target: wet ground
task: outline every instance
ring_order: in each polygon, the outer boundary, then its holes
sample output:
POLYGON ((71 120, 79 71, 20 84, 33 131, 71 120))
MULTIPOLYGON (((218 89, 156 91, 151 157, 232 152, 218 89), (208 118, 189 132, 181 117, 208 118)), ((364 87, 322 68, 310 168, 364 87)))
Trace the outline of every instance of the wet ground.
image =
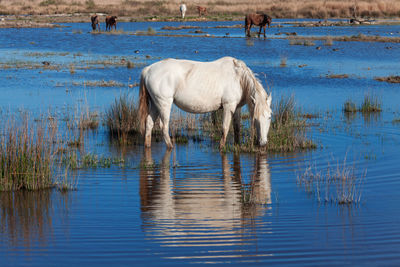
POLYGON ((90 264, 101 265, 147 265, 152 266, 208 263, 266 265, 397 265, 400 261, 399 164, 400 130, 399 85, 376 81, 376 76, 400 75, 400 44, 372 42, 337 42, 327 45, 321 40, 309 45, 292 45, 289 40, 276 39, 278 32, 296 32, 297 36, 358 35, 400 36, 400 26, 295 27, 286 20, 274 22, 274 27, 267 30, 267 39, 244 38, 244 28, 232 27, 242 22, 142 23, 118 23, 123 32, 115 35, 91 34, 89 23, 64 24, 60 29, 0 29, 0 105, 4 113, 27 110, 33 114, 52 112, 59 114, 73 112, 84 103, 102 115, 120 94, 126 92, 136 95, 141 67, 168 57, 208 61, 224 56, 232 56, 243 60, 272 93, 275 101, 282 96, 294 95, 297 105, 303 112, 318 115, 310 121, 309 135, 318 145, 318 149, 296 153, 269 153, 265 155, 220 153, 207 142, 179 145, 171 152, 166 151, 164 143, 154 143, 151 151, 144 151, 142 146, 120 148, 110 144, 106 130, 101 126, 97 132, 88 134, 85 151, 101 155, 125 157, 126 167, 88 168, 73 172, 78 180, 77 190, 63 193, 57 191, 12 193, 0 193, 0 260, 7 266, 27 266, 90 264), (360 191, 360 202, 342 206, 334 201, 319 201, 315 193, 307 191, 298 179, 311 164, 321 171, 343 164, 354 167, 356 177, 363 177, 357 187, 360 191), (349 99, 360 104, 366 94, 374 94, 380 99, 383 111, 378 114, 346 116, 342 111, 343 103, 349 99), (137 31, 194 35, 195 29, 203 32, 197 37, 179 37, 135 35, 137 31), (195 25, 201 28, 167 31, 163 26, 195 25), (100 81, 113 81, 119 86, 95 86, 100 81), (329 78, 333 74, 348 74, 347 78, 329 78), (134 62, 134 68, 126 68, 126 61, 134 62), (287 66, 280 67, 284 59, 287 66))

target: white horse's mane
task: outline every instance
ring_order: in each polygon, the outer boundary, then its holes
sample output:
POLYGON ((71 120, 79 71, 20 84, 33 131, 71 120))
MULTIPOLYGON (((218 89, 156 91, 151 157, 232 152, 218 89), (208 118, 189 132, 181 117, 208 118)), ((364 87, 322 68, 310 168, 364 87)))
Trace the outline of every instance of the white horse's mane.
POLYGON ((271 112, 271 108, 269 106, 266 101, 268 96, 263 87, 261 83, 256 77, 250 68, 248 68, 244 62, 240 60, 235 59, 234 64, 236 68, 239 73, 238 74, 240 78, 240 83, 242 88, 245 92, 246 96, 246 101, 250 109, 253 111, 254 117, 259 116, 262 111, 266 109, 269 112, 271 112))

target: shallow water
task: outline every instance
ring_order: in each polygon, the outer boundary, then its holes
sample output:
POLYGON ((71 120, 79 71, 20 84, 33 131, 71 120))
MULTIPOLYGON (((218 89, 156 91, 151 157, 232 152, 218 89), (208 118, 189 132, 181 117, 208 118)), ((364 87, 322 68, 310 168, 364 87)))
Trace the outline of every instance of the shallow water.
MULTIPOLYGON (((87 136, 85 151, 105 155, 124 156, 127 167, 84 169, 72 173, 78 178, 78 190, 62 193, 57 191, 12 193, 0 193, 0 259, 3 266, 27 266, 90 264, 97 265, 147 265, 152 266, 208 263, 266 265, 398 265, 400 261, 399 165, 400 125, 391 122, 399 116, 400 85, 379 82, 373 79, 377 76, 400 75, 400 44, 363 42, 333 42, 333 46, 325 46, 323 41, 316 41, 314 46, 290 45, 289 41, 272 38, 277 31, 296 32, 302 35, 343 35, 389 33, 399 34, 399 26, 324 27, 312 28, 292 27, 282 22, 283 28, 271 28, 267 39, 145 36, 124 35, 90 35, 89 24, 68 24, 64 29, 0 29, 0 62, 12 66, 0 69, 0 106, 7 111, 27 110, 35 115, 51 110, 59 114, 72 112, 85 103, 102 114, 123 91, 137 94, 137 87, 129 88, 128 84, 138 83, 141 67, 163 58, 172 57, 209 61, 228 55, 243 59, 278 100, 280 96, 294 94, 297 104, 304 112, 319 114, 318 118, 308 121, 311 125, 309 136, 318 143, 318 149, 300 153, 258 155, 246 154, 221 154, 208 143, 177 145, 175 150, 167 152, 163 143, 154 143, 151 151, 144 151, 140 145, 122 150, 110 144, 104 127, 87 136), (361 203, 348 205, 318 202, 316 196, 307 192, 297 179, 311 163, 321 170, 339 163, 355 167, 356 175, 365 177, 361 185, 361 203), (349 98, 360 104, 365 93, 374 93, 381 99, 383 110, 380 115, 348 118, 341 112, 342 105, 349 98), (32 65, 43 61, 62 66, 57 70, 38 68, 12 67, 15 62, 27 62, 32 65), (113 80, 125 85, 121 87, 87 87, 83 81, 113 80), (135 62, 138 67, 129 70, 124 64, 97 65, 92 62, 104 60, 118 62, 123 58, 135 62), (349 74, 349 79, 327 79, 328 74, 349 74), (280 67, 281 57, 287 58, 287 67, 280 67), (74 74, 70 70, 71 62, 75 68, 74 74)), ((202 30, 216 36, 243 37, 243 28, 214 28, 219 25, 234 25, 242 22, 185 23, 200 26, 202 30)), ((132 32, 152 28, 159 32, 164 25, 180 25, 180 23, 119 23, 119 27, 132 32)), ((182 29, 179 34, 190 31, 182 29)))

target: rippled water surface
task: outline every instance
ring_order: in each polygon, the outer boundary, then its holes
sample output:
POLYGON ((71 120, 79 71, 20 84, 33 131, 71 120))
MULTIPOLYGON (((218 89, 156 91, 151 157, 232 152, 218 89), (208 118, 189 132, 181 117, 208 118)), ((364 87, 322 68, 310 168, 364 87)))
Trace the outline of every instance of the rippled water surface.
MULTIPOLYGON (((60 113, 75 112, 76 107, 84 103, 103 114, 123 91, 136 95, 141 68, 158 60, 170 57, 209 61, 225 56, 239 57, 255 72, 277 101, 281 96, 294 95, 298 106, 306 113, 318 114, 317 118, 307 121, 311 126, 308 134, 318 145, 317 149, 300 153, 236 154, 221 154, 209 142, 177 145, 173 151, 166 151, 164 143, 154 143, 151 151, 145 151, 141 145, 122 149, 110 144, 106 130, 102 125, 97 132, 88 134, 84 149, 91 153, 125 157, 126 167, 94 168, 82 169, 72 173, 78 180, 77 190, 68 192, 50 191, 40 192, 0 193, 0 266, 65 266, 89 264, 109 266, 143 265, 152 266, 193 264, 274 265, 361 265, 384 266, 400 264, 400 124, 396 123, 400 116, 400 85, 375 81, 376 76, 400 75, 400 44, 367 42, 334 42, 329 46, 320 40, 309 46, 291 45, 287 39, 277 39, 277 32, 293 32, 306 36, 339 35, 367 35, 400 36, 400 26, 320 27, 295 27, 282 21, 277 21, 284 27, 268 29, 268 39, 245 39, 243 28, 224 28, 215 26, 232 26, 242 22, 205 22, 184 24, 197 26, 211 37, 138 36, 133 33, 150 29, 165 33, 164 26, 178 26, 182 23, 118 23, 126 34, 110 35, 91 35, 89 24, 67 24, 57 29, 0 29, 0 103, 3 113, 26 110, 34 115, 50 111, 60 113), (321 170, 338 165, 354 166, 356 176, 365 178, 358 185, 361 200, 359 204, 339 205, 333 201, 319 202, 315 193, 309 193, 297 179, 312 165, 321 170), (346 117, 341 111, 343 103, 349 98, 360 104, 366 93, 373 93, 381 99, 383 111, 379 115, 346 117), (108 87, 86 86, 85 81, 117 81, 121 86, 108 87), (104 64, 99 62, 114 61, 131 60, 137 67, 128 69, 125 64, 104 64), (327 78, 331 74, 347 74, 349 78, 339 79, 327 78), (43 68, 43 61, 60 68, 53 69, 43 68), (286 58, 286 67, 280 67, 282 58, 286 58)), ((172 34, 197 35, 186 30, 172 31, 172 34)))

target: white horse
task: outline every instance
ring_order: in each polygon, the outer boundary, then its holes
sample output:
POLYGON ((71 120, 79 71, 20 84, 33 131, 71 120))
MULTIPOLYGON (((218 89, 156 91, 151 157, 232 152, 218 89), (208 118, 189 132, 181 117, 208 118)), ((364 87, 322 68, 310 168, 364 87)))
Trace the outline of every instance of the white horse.
POLYGON ((199 62, 187 60, 167 59, 157 62, 144 68, 141 74, 139 101, 139 115, 141 126, 141 133, 145 135, 145 147, 151 147, 151 132, 155 121, 159 117, 164 140, 168 148, 173 147, 169 134, 169 123, 171 108, 173 103, 184 111, 194 113, 205 113, 223 108, 223 135, 220 142, 220 149, 224 148, 232 117, 234 117, 235 142, 239 143, 240 123, 240 111, 242 106, 247 103, 252 120, 257 131, 259 145, 264 146, 267 142, 267 137, 270 125, 272 112, 270 107, 272 96, 266 93, 262 85, 243 61, 230 57, 224 57, 212 62, 199 62))
POLYGON ((180 6, 181 17, 184 19, 187 8, 185 4, 183 2, 180 6))

